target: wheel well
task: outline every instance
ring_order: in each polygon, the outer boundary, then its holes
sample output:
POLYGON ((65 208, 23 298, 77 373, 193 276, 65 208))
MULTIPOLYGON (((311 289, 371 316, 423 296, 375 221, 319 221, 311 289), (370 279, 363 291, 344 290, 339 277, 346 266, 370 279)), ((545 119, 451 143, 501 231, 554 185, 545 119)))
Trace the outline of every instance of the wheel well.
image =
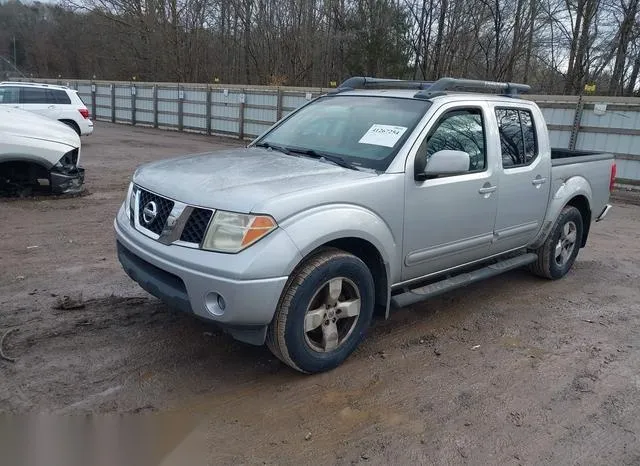
POLYGON ((2 173, 2 177, 13 182, 20 182, 35 183, 38 178, 49 178, 49 170, 45 167, 37 162, 21 160, 14 160, 0 163, 0 173, 2 173))
POLYGON ((360 238, 355 238, 351 237, 338 239, 325 244, 320 247, 334 247, 354 255, 363 261, 367 266, 372 274, 374 282, 376 303, 375 304, 374 315, 385 317, 387 308, 388 294, 388 282, 385 264, 379 252, 375 246, 369 242, 360 238))
POLYGON ((578 209, 582 217, 583 223, 583 233, 581 243, 581 247, 585 247, 590 228, 591 222, 591 210, 587 198, 581 195, 579 195, 571 199, 567 204, 568 206, 572 206, 578 209))
POLYGON ((80 130, 79 126, 74 120, 68 119, 59 119, 60 122, 72 127, 78 134, 79 136, 80 134, 80 130))
POLYGON ((41 188, 37 179, 49 179, 49 170, 37 162, 20 160, 0 162, 0 192, 4 193, 15 194, 22 192, 24 189, 41 188))

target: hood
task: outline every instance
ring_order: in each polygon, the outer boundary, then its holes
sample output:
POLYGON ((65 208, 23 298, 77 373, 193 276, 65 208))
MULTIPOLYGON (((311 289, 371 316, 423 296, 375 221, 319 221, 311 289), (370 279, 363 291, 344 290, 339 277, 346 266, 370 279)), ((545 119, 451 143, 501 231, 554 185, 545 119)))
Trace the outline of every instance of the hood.
POLYGON ((76 132, 68 126, 57 121, 29 112, 15 108, 8 108, 5 106, 0 106, 0 133, 3 133, 28 138, 62 143, 75 148, 80 146, 80 139, 76 132))
POLYGON ((134 182, 140 186, 161 195, 192 205, 248 213, 258 204, 274 197, 321 186, 346 183, 359 179, 376 176, 371 173, 352 170, 314 159, 292 156, 261 148, 252 148, 233 149, 161 161, 145 165, 139 168, 134 175, 134 182))

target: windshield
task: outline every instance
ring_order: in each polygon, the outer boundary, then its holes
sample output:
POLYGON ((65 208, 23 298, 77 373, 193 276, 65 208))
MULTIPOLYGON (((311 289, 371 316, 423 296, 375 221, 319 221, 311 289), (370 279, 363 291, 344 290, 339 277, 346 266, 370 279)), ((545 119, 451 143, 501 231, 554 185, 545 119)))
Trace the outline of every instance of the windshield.
POLYGON ((430 105, 429 101, 386 97, 354 96, 343 96, 337 95, 322 97, 301 109, 258 141, 256 145, 275 146, 291 152, 315 152, 329 156, 338 157, 356 167, 363 167, 384 171, 430 105))

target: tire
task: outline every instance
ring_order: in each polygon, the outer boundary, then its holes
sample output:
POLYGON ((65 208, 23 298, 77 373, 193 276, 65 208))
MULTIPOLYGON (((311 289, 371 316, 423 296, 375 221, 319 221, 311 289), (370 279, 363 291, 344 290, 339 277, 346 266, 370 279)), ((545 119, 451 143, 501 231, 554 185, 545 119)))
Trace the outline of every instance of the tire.
POLYGON ((60 120, 60 122, 65 124, 70 127, 76 132, 78 136, 81 136, 81 131, 77 123, 71 120, 60 120))
POLYGON ((374 283, 372 275, 365 263, 355 256, 338 249, 330 248, 321 251, 307 259, 293 272, 281 297, 274 318, 268 328, 267 337, 267 346, 276 357, 289 366, 303 373, 316 373, 333 369, 342 363, 357 347, 371 323, 375 302, 374 283), (358 315, 354 314, 359 303, 358 315))
POLYGON ((584 228, 583 221, 580 211, 576 208, 571 206, 565 206, 561 212, 551 232, 543 245, 534 252, 538 255, 537 261, 530 265, 530 271, 536 275, 545 278, 553 280, 559 279, 566 275, 571 268, 578 254, 581 245, 584 228), (566 248, 567 241, 573 239, 573 243, 570 249, 566 248))

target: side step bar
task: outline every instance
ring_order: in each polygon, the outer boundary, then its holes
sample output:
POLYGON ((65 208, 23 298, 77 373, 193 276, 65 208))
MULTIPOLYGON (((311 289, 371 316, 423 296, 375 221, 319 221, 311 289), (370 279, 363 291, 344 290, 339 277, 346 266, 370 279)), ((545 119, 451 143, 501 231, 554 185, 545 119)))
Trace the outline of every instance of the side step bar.
POLYGON ((489 278, 534 262, 537 260, 537 255, 533 253, 527 253, 522 255, 504 260, 477 270, 465 273, 418 288, 396 295, 391 298, 391 303, 393 307, 398 308, 411 305, 457 288, 463 287, 475 282, 489 278))

